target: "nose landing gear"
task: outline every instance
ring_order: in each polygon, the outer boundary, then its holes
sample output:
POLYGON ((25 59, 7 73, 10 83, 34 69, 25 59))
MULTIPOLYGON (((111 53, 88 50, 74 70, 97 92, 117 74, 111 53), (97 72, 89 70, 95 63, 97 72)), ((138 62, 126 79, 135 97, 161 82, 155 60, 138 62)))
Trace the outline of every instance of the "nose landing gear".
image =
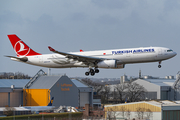
POLYGON ((161 62, 160 60, 159 63, 158 68, 161 68, 161 64, 160 66, 161 62))

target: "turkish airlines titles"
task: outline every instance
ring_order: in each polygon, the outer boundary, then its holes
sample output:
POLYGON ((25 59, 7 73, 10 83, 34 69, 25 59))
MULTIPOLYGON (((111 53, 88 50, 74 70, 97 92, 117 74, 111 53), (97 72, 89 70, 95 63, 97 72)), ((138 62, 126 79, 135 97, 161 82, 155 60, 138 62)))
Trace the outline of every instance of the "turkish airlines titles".
POLYGON ((144 53, 151 52, 155 52, 155 50, 153 49, 140 49, 136 50, 128 50, 116 51, 112 51, 112 54, 117 54, 130 53, 144 53))

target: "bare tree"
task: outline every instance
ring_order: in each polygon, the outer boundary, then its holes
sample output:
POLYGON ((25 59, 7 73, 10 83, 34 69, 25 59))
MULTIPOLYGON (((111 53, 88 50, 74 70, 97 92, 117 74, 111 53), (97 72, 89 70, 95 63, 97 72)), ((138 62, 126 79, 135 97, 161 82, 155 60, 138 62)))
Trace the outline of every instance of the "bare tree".
POLYGON ((5 107, 4 111, 3 109, 3 114, 8 116, 12 116, 15 109, 12 107, 5 107))
POLYGON ((109 120, 114 119, 112 120, 116 119, 116 117, 115 113, 112 108, 108 108, 105 112, 107 116, 107 119, 109 120))
POLYGON ((110 120, 116 120, 116 118, 119 114, 118 107, 116 106, 112 108, 106 108, 105 111, 106 116, 107 114, 107 119, 110 120))
POLYGON ((0 79, 30 79, 31 77, 27 75, 23 74, 25 73, 18 72, 14 73, 10 72, 5 72, 0 75, 0 79))
POLYGON ((88 85, 93 87, 94 92, 98 93, 96 94, 99 95, 102 90, 104 86, 104 85, 101 84, 93 81, 87 78, 81 80, 88 85))
POLYGON ((108 103, 109 96, 110 92, 110 88, 111 87, 107 86, 102 87, 104 88, 102 92, 101 91, 101 95, 102 99, 101 98, 102 101, 100 102, 104 103, 108 103))
POLYGON ((126 114, 127 118, 130 119, 130 117, 131 113, 129 109, 127 109, 126 114))
POLYGON ((124 97, 124 93, 127 88, 128 87, 124 84, 117 84, 115 87, 116 91, 117 89, 118 96, 117 96, 120 101, 121 102, 122 102, 124 97))
POLYGON ((146 109, 146 118, 149 119, 153 116, 153 114, 151 110, 150 109, 146 109))
POLYGON ((144 119, 145 108, 137 107, 136 110, 137 114, 137 118, 140 119, 144 119))
POLYGON ((141 111, 140 113, 141 109, 139 106, 137 109, 136 107, 136 112, 138 120, 139 119, 141 119, 141 111))
POLYGON ((129 98, 129 101, 133 102, 141 100, 145 98, 145 94, 146 90, 143 86, 140 85, 135 82, 131 82, 126 84, 127 85, 126 98, 129 98))
POLYGON ((121 106, 120 109, 122 117, 124 118, 126 109, 124 106, 121 106))
POLYGON ((104 86, 102 84, 98 83, 93 83, 94 92, 98 93, 96 94, 99 95, 101 91, 102 91, 104 86))
POLYGON ((86 79, 82 79, 82 81, 88 85, 93 87, 93 91, 96 92, 96 95, 100 95, 101 99, 101 102, 104 103, 108 103, 108 99, 110 92, 110 87, 109 86, 105 86, 99 83, 97 83, 87 78, 86 79))
POLYGON ((114 102, 115 104, 119 103, 119 95, 116 89, 115 88, 113 94, 112 92, 114 102))
POLYGON ((88 85, 92 86, 93 82, 93 81, 87 78, 83 79, 80 80, 88 85))

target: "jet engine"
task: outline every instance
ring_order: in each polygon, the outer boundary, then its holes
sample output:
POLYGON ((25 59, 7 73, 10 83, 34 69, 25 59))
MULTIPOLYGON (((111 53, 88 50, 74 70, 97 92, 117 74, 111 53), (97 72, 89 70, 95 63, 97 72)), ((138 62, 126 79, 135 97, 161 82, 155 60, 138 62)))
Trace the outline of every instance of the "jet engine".
POLYGON ((124 68, 124 64, 117 64, 117 60, 104 60, 102 61, 97 64, 98 68, 109 68, 113 69, 124 68))

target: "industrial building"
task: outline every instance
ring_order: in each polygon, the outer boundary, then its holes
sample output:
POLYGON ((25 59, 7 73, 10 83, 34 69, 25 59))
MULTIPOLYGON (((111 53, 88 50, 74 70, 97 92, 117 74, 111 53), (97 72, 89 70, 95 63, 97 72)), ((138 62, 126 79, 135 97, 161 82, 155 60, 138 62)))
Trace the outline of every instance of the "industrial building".
POLYGON ((8 80, 10 79, 0 79, 0 97, 1 95, 0 103, 0 107, 4 107, 8 106, 15 107, 22 105, 23 105, 23 87, 30 81, 26 79, 25 80, 17 79, 16 80, 12 79, 8 80))
POLYGON ((24 106, 46 106, 50 100, 50 96, 53 97, 54 97, 53 106, 59 107, 60 105, 63 106, 83 107, 84 107, 85 104, 89 104, 92 105, 93 99, 93 89, 90 87, 89 87, 77 80, 68 78, 67 76, 40 76, 30 85, 28 89, 24 89, 24 106))
MULTIPOLYGON (((157 100, 155 99, 164 100, 180 100, 180 76, 178 75, 177 74, 177 79, 164 79, 158 78, 160 79, 138 79, 134 81, 132 81, 142 86, 146 89, 145 95, 145 99, 148 100, 157 100)), ((115 92, 116 92, 116 85, 109 85, 110 87, 111 92, 109 96, 111 96, 113 99, 112 93, 115 92)), ((127 81, 123 83, 123 84, 127 84, 127 81)), ((124 98, 125 100, 125 95, 124 98)), ((126 92, 125 90, 124 92, 126 92)))
POLYGON ((105 116, 107 119, 112 118, 121 119, 119 118, 128 119, 134 119, 132 118, 138 119, 142 119, 159 120, 179 120, 180 118, 180 104, 178 104, 179 102, 163 101, 143 101, 141 102, 135 102, 122 104, 110 105, 106 105, 105 108, 105 116))
POLYGON ((133 82, 139 83, 138 84, 143 86, 147 91, 145 97, 145 98, 149 100, 153 99, 154 101, 154 99, 167 100, 180 100, 180 93, 178 92, 176 93, 177 95, 176 99, 174 96, 175 93, 173 85, 174 84, 176 80, 174 79, 139 79, 133 82))
POLYGON ((15 107, 19 107, 20 105, 27 106, 44 106, 48 105, 49 101, 50 101, 51 97, 54 97, 53 106, 57 107, 62 106, 63 106, 84 107, 86 103, 87 104, 93 105, 93 88, 88 86, 77 80, 68 78, 66 75, 58 76, 48 76, 45 74, 38 74, 43 71, 39 71, 31 80, 24 79, 19 80, 13 79, 9 80, 5 79, 6 80, 0 80, 0 97, 1 95, 0 103, 0 107, 6 107, 4 106, 15 107))

